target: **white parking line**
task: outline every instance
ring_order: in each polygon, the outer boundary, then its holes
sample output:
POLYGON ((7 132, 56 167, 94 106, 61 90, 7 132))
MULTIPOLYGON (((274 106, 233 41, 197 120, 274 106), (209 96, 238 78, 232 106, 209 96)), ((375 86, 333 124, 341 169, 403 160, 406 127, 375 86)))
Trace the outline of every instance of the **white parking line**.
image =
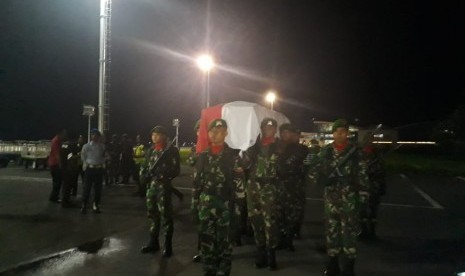
POLYGON ((460 180, 465 181, 465 177, 459 176, 455 177, 460 180))
POLYGON ((0 176, 0 180, 10 180, 8 181, 14 180, 25 181, 42 182, 51 182, 52 180, 51 178, 33 177, 15 176, 0 176))
MULTIPOLYGON (((421 206, 411 205, 401 204, 385 203, 381 203, 381 205, 385 206, 396 207, 413 208, 430 209, 439 209, 435 207, 425 206, 421 206)), ((311 198, 307 197, 306 200, 309 201, 323 201, 323 199, 321 198, 311 198)))
MULTIPOLYGON (((415 191, 418 193, 436 209, 444 209, 444 207, 442 206, 430 196, 416 185, 412 183, 411 183, 415 191)), ((407 181, 409 180, 407 176, 403 174, 399 175, 405 180, 407 181)))

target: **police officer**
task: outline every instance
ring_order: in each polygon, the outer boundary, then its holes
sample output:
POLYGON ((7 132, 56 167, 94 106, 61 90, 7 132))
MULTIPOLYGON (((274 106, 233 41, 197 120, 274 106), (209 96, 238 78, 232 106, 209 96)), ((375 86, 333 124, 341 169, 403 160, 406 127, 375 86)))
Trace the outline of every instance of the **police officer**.
POLYGON ((279 204, 281 213, 281 229, 283 236, 282 247, 291 251, 294 251, 293 239, 301 217, 303 213, 305 197, 305 188, 304 184, 305 176, 304 160, 307 155, 307 149, 305 146, 301 147, 294 137, 300 136, 300 132, 297 128, 287 122, 279 127, 280 133, 281 148, 278 161, 277 171, 279 182, 279 186, 282 191, 280 194, 280 200, 279 204))
POLYGON ((198 158, 196 166, 197 170, 194 182, 193 205, 193 210, 199 222, 199 226, 201 243, 201 252, 205 276, 230 275, 232 246, 231 240, 232 222, 234 218, 234 205, 237 186, 236 181, 240 181, 236 174, 243 172, 239 162, 239 158, 237 154, 225 144, 225 138, 228 134, 226 121, 220 119, 216 119, 211 122, 208 127, 208 134, 211 145, 205 152, 202 152, 198 158))
POLYGON ((340 119, 334 122, 332 128, 334 141, 321 149, 318 159, 318 171, 320 175, 318 179, 324 187, 324 203, 325 215, 326 237, 328 261, 325 272, 325 275, 335 276, 340 274, 339 257, 342 257, 342 275, 347 276, 354 275, 354 265, 357 254, 357 238, 360 232, 359 213, 360 215, 360 202, 366 201, 368 195, 367 190, 368 179, 366 173, 366 166, 363 160, 361 151, 348 141, 349 130, 349 126, 346 120, 340 119), (342 164, 340 162, 345 159, 348 160, 342 164))
POLYGON ((148 216, 150 224, 150 239, 148 244, 141 249, 141 253, 154 253, 160 250, 159 239, 160 229, 163 228, 163 232, 165 239, 163 257, 171 257, 173 253, 172 248, 172 238, 174 229, 173 222, 173 209, 171 197, 173 190, 171 181, 180 174, 180 158, 178 149, 171 144, 168 145, 167 132, 163 126, 156 126, 151 130, 152 147, 148 149, 145 162, 141 168, 141 177, 148 178, 150 184, 147 188, 146 199, 148 216))
POLYGON ((277 132, 277 121, 270 118, 264 118, 261 123, 262 138, 253 146, 247 150, 247 155, 250 161, 250 170, 247 188, 247 206, 249 216, 254 233, 255 240, 257 247, 257 253, 255 263, 256 268, 263 268, 268 266, 270 270, 276 270, 277 268, 275 253, 278 243, 279 228, 278 221, 277 197, 278 189, 277 175, 278 145, 275 136, 277 132))
POLYGON ((91 141, 84 145, 81 152, 81 159, 83 163, 83 168, 85 172, 85 182, 83 192, 81 214, 87 214, 87 207, 92 187, 94 188, 94 192, 93 209, 94 213, 100 213, 100 203, 104 170, 105 158, 105 148, 104 144, 100 142, 101 134, 99 130, 93 129, 91 132, 91 141))

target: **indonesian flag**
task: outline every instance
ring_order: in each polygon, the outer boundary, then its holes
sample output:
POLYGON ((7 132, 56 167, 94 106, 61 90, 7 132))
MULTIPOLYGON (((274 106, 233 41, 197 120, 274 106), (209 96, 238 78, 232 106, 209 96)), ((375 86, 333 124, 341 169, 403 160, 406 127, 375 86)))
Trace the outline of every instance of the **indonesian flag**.
POLYGON ((276 120, 279 126, 284 123, 289 123, 289 119, 284 115, 278 112, 269 109, 260 105, 253 103, 241 101, 237 101, 202 109, 201 114, 200 125, 196 148, 196 152, 200 153, 205 150, 209 146, 208 131, 208 126, 210 122, 216 119, 224 119, 228 125, 228 135, 226 138, 226 142, 228 146, 234 149, 239 149, 243 151, 254 145, 261 132, 260 125, 264 118, 272 118, 276 120))

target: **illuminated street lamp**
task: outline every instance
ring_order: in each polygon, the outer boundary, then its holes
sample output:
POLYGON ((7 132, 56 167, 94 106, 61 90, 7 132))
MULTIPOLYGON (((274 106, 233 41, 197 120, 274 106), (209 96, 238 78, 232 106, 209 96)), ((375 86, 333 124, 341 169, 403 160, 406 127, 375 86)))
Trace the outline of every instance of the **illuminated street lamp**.
POLYGON ((272 111, 273 109, 273 105, 276 99, 276 97, 277 97, 275 92, 273 91, 269 91, 266 96, 266 98, 265 96, 266 101, 270 103, 270 107, 272 111))
POLYGON ((204 55, 200 55, 196 60, 197 66, 203 71, 205 75, 204 84, 206 103, 206 107, 210 107, 210 82, 210 72, 213 68, 215 65, 213 58, 209 55, 205 54, 204 55))
POLYGON ((90 132, 91 122, 91 118, 95 113, 95 107, 90 105, 84 105, 83 108, 83 113, 81 113, 85 116, 88 116, 88 140, 86 141, 90 141, 90 132))

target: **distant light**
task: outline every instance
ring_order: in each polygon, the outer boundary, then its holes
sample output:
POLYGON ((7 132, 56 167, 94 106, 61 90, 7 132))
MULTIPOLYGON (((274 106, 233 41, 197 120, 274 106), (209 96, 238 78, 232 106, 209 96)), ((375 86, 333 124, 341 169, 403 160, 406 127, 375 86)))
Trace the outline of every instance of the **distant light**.
POLYGON ((465 272, 460 272, 455 275, 459 276, 465 276, 465 272))
POLYGON ((206 54, 199 56, 196 60, 198 66, 202 71, 207 72, 208 72, 215 66, 213 58, 209 55, 206 54))
POLYGON ((273 91, 269 91, 266 96, 265 98, 267 102, 273 103, 276 99, 276 93, 273 91))

